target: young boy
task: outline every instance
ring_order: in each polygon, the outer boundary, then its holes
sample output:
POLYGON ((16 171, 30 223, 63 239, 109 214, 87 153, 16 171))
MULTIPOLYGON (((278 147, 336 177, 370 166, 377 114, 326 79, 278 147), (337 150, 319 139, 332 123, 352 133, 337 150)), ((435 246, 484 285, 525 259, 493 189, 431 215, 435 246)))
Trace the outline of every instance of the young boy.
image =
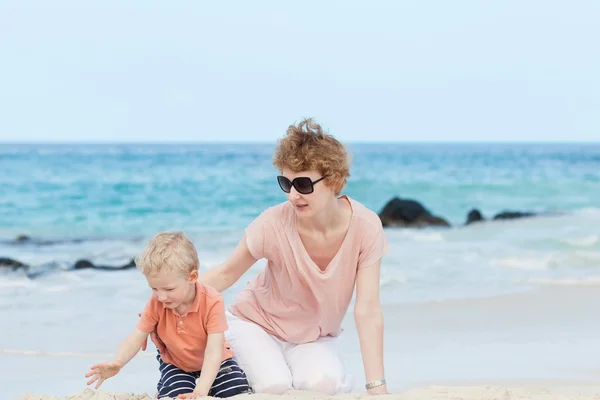
POLYGON ((194 398, 202 396, 229 397, 243 393, 252 393, 245 374, 233 358, 233 352, 224 337, 227 326, 223 297, 215 290, 198 282, 199 261, 194 244, 181 232, 163 232, 156 235, 136 259, 136 266, 142 271, 153 293, 144 310, 135 330, 120 345, 114 360, 92 366, 86 377, 91 378, 86 384, 96 383, 96 389, 107 379, 117 374, 121 368, 131 360, 145 343, 149 333, 158 350, 157 358, 161 375, 157 386, 159 399, 165 397, 194 398))

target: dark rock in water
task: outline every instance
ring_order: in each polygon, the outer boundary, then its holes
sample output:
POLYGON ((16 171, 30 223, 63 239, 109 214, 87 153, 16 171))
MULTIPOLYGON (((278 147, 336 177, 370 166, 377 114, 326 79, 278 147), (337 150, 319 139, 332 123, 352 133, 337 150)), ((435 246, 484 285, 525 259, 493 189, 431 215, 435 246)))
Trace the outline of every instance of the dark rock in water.
POLYGON ((137 266, 136 265, 133 259, 130 262, 124 265, 118 266, 110 266, 98 265, 94 265, 94 269, 111 270, 121 270, 134 268, 137 266))
POLYGON ((10 268, 14 271, 21 268, 26 270, 30 268, 28 264, 24 264, 16 260, 8 258, 4 258, 0 257, 0 267, 5 267, 10 268))
POLYGON ((12 245, 33 246, 31 247, 40 246, 48 246, 68 244, 79 244, 87 242, 93 242, 111 240, 120 240, 129 241, 133 243, 141 243, 145 238, 136 236, 120 238, 99 236, 85 237, 79 237, 71 238, 67 237, 46 239, 47 238, 38 238, 23 234, 17 236, 8 240, 4 239, 0 239, 0 243, 12 245))
POLYGON ((538 214, 531 212, 509 211, 504 211, 496 215, 492 218, 495 220, 499 220, 514 219, 529 217, 535 216, 538 214))
MULTIPOLYGON (((13 259, 0 257, 0 268, 11 268, 12 272, 20 269, 24 270, 28 278, 33 279, 57 270, 65 271, 65 265, 61 263, 52 262, 33 267, 13 259)), ((101 265, 95 265, 90 261, 85 259, 81 259, 76 261, 72 267, 67 269, 72 270, 89 269, 113 271, 128 269, 137 267, 133 259, 128 263, 124 265, 111 266, 101 265)))
POLYGON ((379 214, 381 220, 384 227, 389 226, 421 227, 428 226, 451 226, 446 220, 440 217, 432 215, 422 204, 414 200, 395 197, 388 202, 379 214))
POLYGON ((11 244, 22 245, 45 246, 49 246, 63 244, 79 244, 87 241, 98 240, 104 240, 101 238, 97 239, 89 238, 91 239, 81 238, 53 239, 45 239, 33 238, 27 235, 19 235, 13 240, 7 242, 11 244))
MULTIPOLYGON (((492 219, 495 220, 505 220, 523 218, 528 217, 537 216, 538 214, 532 212, 510 211, 504 211, 495 215, 492 219)), ((465 226, 476 222, 485 221, 485 218, 478 209, 472 209, 467 216, 467 220, 465 226)))
POLYGON ((465 224, 468 225, 475 222, 484 221, 485 219, 481 213, 478 209, 473 209, 468 213, 467 218, 467 220, 465 224))
POLYGON ((46 240, 40 239, 26 238, 28 239, 22 243, 29 243, 38 246, 48 246, 64 244, 79 244, 84 242, 86 240, 79 238, 75 239, 55 240, 46 240))
POLYGON ((94 268, 94 264, 88 260, 83 259, 81 260, 77 260, 73 266, 74 269, 79 269, 94 268))
POLYGON ((120 270, 134 268, 136 267, 134 260, 132 260, 128 263, 124 265, 116 266, 96 265, 89 261, 90 260, 83 259, 77 260, 73 266, 74 269, 84 269, 91 268, 99 270, 120 270))

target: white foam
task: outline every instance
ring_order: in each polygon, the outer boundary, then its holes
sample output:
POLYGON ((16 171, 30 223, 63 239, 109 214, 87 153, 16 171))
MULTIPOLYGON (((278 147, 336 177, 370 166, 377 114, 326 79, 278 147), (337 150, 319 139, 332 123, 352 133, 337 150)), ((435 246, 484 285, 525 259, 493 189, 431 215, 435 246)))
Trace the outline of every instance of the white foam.
POLYGON ((465 252, 463 259, 467 262, 473 262, 477 261, 480 257, 480 256, 478 253, 474 252, 465 252))
POLYGON ((36 287, 36 283, 26 278, 18 278, 14 279, 10 277, 6 278, 0 277, 0 288, 14 288, 18 287, 25 288, 32 288, 36 287))
POLYGON ((417 242, 443 242, 446 240, 443 233, 435 230, 423 229, 391 229, 386 232, 386 236, 389 238, 387 239, 393 241, 396 239, 404 241, 411 240, 417 242))
POLYGON ((422 242, 444 242, 445 240, 444 236, 439 232, 431 232, 425 233, 421 232, 414 235, 413 238, 415 241, 422 242))
POLYGON ((566 238, 562 239, 561 241, 575 247, 591 247, 600 242, 600 235, 588 235, 580 237, 566 238))
POLYGON ((578 278, 557 278, 553 279, 549 278, 543 278, 531 279, 527 281, 530 283, 543 285, 562 286, 600 286, 600 276, 590 276, 592 277, 578 278))
POLYGON ((388 287, 392 286, 405 284, 407 281, 406 277, 381 276, 380 281, 380 286, 383 287, 388 287))
POLYGON ((600 217, 600 208, 594 207, 586 207, 579 209, 576 213, 589 216, 596 216, 600 217))
POLYGON ((532 270, 540 270, 547 269, 552 266, 556 265, 554 261, 554 257, 551 253, 550 255, 531 256, 513 257, 508 257, 500 259, 493 259, 489 261, 489 265, 496 266, 510 268, 532 270))
POLYGON ((599 252, 579 250, 574 252, 574 255, 584 262, 588 262, 586 264, 594 265, 596 266, 600 265, 600 252, 599 252))
POLYGON ((79 274, 76 274, 68 272, 64 272, 60 274, 60 276, 61 278, 67 281, 74 282, 80 282, 86 279, 79 274))
POLYGON ((49 287, 44 289, 43 291, 48 292, 65 292, 70 290, 70 288, 66 286, 51 286, 49 287))

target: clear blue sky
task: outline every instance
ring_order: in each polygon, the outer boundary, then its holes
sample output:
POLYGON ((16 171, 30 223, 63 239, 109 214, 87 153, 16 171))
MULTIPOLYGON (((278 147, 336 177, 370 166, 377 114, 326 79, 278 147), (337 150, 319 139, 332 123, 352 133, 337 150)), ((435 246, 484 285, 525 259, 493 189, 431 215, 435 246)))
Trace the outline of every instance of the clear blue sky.
POLYGON ((219 1, 215 2, 147 0, 53 1, 2 0, 0 7, 0 141, 225 141, 247 140, 272 141, 281 136, 288 125, 306 116, 314 116, 336 137, 348 141, 600 141, 600 2, 596 0, 568 1, 443 1, 219 1))

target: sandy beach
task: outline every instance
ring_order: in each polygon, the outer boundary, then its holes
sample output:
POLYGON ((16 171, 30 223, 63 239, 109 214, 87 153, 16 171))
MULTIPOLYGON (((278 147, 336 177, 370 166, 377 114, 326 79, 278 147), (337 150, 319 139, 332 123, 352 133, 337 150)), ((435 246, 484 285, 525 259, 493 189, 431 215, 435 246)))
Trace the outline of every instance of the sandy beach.
MULTIPOLYGON (((377 396, 376 399, 411 400, 543 400, 585 400, 600 399, 600 385, 557 385, 545 386, 538 383, 522 387, 478 385, 466 386, 431 386, 412 389, 399 393, 377 396)), ((153 398, 146 394, 112 393, 101 391, 95 392, 86 388, 86 390, 64 397, 56 397, 45 395, 26 394, 16 400, 149 400, 153 398)), ((356 400, 369 399, 374 397, 359 393, 354 393, 342 395, 326 396, 311 393, 294 391, 283 395, 251 395, 251 398, 258 400, 284 399, 289 400, 318 400, 322 399, 341 400, 356 400)), ((235 398, 248 397, 247 396, 236 396, 235 398)))
MULTIPOLYGON (((596 365, 600 355, 600 344, 597 339, 600 323, 596 317, 596 306, 600 300, 600 287, 549 287, 525 293, 479 299, 440 301, 395 305, 386 308, 386 372, 390 395, 383 398, 404 399, 469 399, 600 399, 600 374, 596 365)), ((9 399, 28 400, 86 399, 103 400, 146 399, 153 395, 157 372, 151 352, 140 353, 118 376, 106 382, 98 393, 86 388, 83 375, 90 363, 109 357, 110 351, 104 354, 78 353, 7 353, 0 353, 0 365, 5 372, 0 376, 0 383, 9 390, 5 394, 9 399)), ((345 331, 338 343, 344 351, 344 360, 356 380, 354 394, 341 396, 321 396, 297 392, 286 394, 285 399, 308 398, 360 399, 367 396, 361 388, 362 379, 356 333, 351 314, 344 321, 345 331)), ((111 334, 98 342, 116 343, 118 337, 111 334)), ((259 400, 280 396, 252 395, 259 400)), ((91 333, 97 341, 102 332, 91 333)))

